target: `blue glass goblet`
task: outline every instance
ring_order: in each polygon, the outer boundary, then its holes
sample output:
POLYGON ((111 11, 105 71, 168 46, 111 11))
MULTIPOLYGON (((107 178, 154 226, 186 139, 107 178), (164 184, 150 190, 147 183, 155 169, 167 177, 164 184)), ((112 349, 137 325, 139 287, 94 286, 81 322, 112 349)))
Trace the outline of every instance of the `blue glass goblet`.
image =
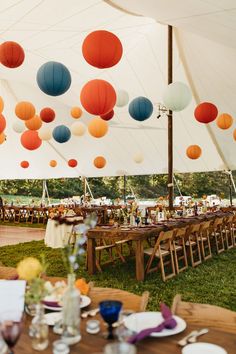
POLYGON ((99 303, 100 313, 105 322, 108 324, 108 334, 107 339, 113 339, 115 338, 113 332, 113 323, 117 322, 119 317, 119 314, 121 310, 122 306, 122 302, 114 300, 106 300, 99 303))

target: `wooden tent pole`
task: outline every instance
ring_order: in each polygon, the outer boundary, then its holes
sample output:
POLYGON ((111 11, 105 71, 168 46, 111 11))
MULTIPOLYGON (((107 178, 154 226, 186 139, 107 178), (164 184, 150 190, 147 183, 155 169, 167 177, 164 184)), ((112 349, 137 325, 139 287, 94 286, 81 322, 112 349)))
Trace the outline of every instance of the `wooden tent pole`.
MULTIPOLYGON (((172 111, 169 110, 168 117, 168 189, 169 209, 173 211, 173 120, 172 111)), ((168 84, 172 83, 173 79, 173 43, 172 26, 168 25, 168 84)))

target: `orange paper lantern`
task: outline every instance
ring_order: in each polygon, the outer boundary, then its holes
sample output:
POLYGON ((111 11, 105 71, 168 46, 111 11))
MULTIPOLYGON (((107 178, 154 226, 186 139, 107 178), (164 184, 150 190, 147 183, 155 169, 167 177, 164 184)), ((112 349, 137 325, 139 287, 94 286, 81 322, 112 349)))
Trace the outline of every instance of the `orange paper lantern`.
POLYGON ((20 164, 22 168, 28 168, 29 166, 29 162, 27 161, 22 161, 20 164))
POLYGON ((49 164, 51 167, 56 167, 57 165, 57 161, 55 160, 51 160, 49 164))
POLYGON ((42 121, 40 117, 36 115, 34 117, 29 120, 28 119, 25 123, 25 126, 30 130, 36 130, 40 129, 42 125, 42 121))
POLYGON ((78 162, 77 164, 77 160, 73 159, 70 159, 68 162, 68 166, 73 168, 77 166, 78 162))
POLYGON ((234 129, 233 135, 235 142, 236 140, 236 129, 234 129))
POLYGON ((0 97, 0 112, 1 114, 4 108, 4 102, 1 96, 0 97))
POLYGON ((111 111, 107 113, 107 114, 99 116, 103 119, 103 120, 108 121, 112 119, 114 115, 114 110, 111 111))
POLYGON ((52 122, 55 118, 55 111, 52 109, 48 107, 43 108, 40 112, 40 117, 43 122, 48 123, 52 122))
POLYGON ((82 115, 82 109, 79 107, 72 107, 71 112, 71 116, 76 119, 80 118, 82 115))
POLYGON ((38 133, 37 131, 27 130, 21 136, 21 143, 23 146, 24 147, 29 150, 34 150, 40 147, 42 143, 42 140, 39 138, 38 133))
POLYGON ((216 121, 217 126, 221 129, 225 130, 231 127, 233 123, 233 119, 232 116, 226 113, 224 113, 219 116, 218 117, 216 121))
POLYGON ((215 120, 218 114, 218 110, 216 106, 214 104, 207 102, 203 102, 196 107, 194 113, 195 117, 198 122, 207 124, 215 120))
POLYGON ((99 30, 91 33, 86 37, 83 43, 82 48, 82 52, 85 59, 89 64, 95 67, 100 68, 108 68, 113 66, 117 64, 120 60, 122 56, 123 50, 121 42, 117 36, 112 33, 108 31, 103 30, 99 30))
POLYGON ((4 143, 6 140, 6 135, 3 133, 1 133, 0 136, 0 144, 4 143))
POLYGON ((91 120, 88 126, 88 130, 89 132, 93 137, 100 138, 104 136, 105 136, 108 131, 108 126, 107 122, 98 117, 96 117, 91 120))
POLYGON ((191 145, 187 148, 186 153, 186 155, 191 159, 197 159, 201 156, 202 152, 201 148, 197 145, 191 145))
POLYGON ((23 63, 25 56, 23 48, 17 43, 12 41, 9 41, 2 43, 0 47, 0 63, 9 68, 14 68, 18 67, 23 63))
POLYGON ((106 159, 102 156, 97 156, 94 160, 94 166, 99 169, 104 168, 106 164, 106 159))
POLYGON ((6 126, 6 121, 5 117, 1 114, 0 115, 0 133, 1 133, 5 130, 6 126))
POLYGON ((35 108, 33 104, 29 102, 25 101, 22 101, 17 104, 15 108, 15 113, 17 117, 23 120, 28 120, 34 117, 35 115, 35 108))
POLYGON ((94 79, 96 80, 92 80, 85 84, 81 91, 80 98, 82 104, 85 110, 91 114, 96 115, 102 115, 106 114, 112 110, 116 102, 116 93, 114 89, 111 84, 104 80, 94 79))

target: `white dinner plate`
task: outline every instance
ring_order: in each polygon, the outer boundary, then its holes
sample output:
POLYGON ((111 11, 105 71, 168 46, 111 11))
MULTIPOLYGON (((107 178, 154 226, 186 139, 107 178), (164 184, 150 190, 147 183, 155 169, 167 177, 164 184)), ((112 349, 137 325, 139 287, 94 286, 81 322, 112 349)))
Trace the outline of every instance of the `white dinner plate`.
POLYGON ((46 322, 49 326, 53 326, 58 322, 60 321, 62 317, 62 313, 60 312, 52 312, 45 314, 44 317, 46 321, 46 322))
MULTIPOLYGON (((142 313, 138 313, 132 314, 124 319, 124 323, 127 328, 132 331, 137 333, 145 329, 155 327, 159 325, 159 324, 163 322, 163 318, 161 312, 140 312, 142 313)), ((154 333, 151 334, 152 337, 164 337, 174 335, 179 333, 185 330, 186 326, 186 322, 181 318, 177 316, 173 316, 177 323, 177 326, 173 329, 164 329, 160 332, 154 333)))
MULTIPOLYGON (((84 308, 88 306, 91 302, 91 300, 88 296, 82 295, 80 297, 81 299, 80 308, 84 308)), ((62 307, 60 306, 51 306, 44 304, 44 308, 52 311, 62 311, 62 307)))
POLYGON ((208 343, 198 342, 197 343, 189 344, 185 346, 182 350, 182 354, 227 354, 227 352, 221 347, 217 345, 208 343))

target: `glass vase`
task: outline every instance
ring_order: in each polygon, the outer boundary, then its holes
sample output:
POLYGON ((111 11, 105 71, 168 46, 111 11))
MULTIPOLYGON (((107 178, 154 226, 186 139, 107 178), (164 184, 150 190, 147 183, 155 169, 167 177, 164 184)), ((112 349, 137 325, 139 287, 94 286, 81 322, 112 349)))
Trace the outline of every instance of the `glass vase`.
POLYGON ((44 308, 42 304, 40 303, 35 306, 36 313, 34 318, 33 319, 29 329, 29 334, 32 338, 32 348, 36 350, 41 351, 45 350, 48 346, 49 341, 48 340, 48 333, 49 331, 48 326, 44 317, 44 308))
POLYGON ((80 330, 80 293, 78 289, 74 286, 75 280, 75 274, 68 274, 68 287, 63 297, 62 320, 62 340, 69 345, 75 344, 80 341, 81 337, 80 330))

